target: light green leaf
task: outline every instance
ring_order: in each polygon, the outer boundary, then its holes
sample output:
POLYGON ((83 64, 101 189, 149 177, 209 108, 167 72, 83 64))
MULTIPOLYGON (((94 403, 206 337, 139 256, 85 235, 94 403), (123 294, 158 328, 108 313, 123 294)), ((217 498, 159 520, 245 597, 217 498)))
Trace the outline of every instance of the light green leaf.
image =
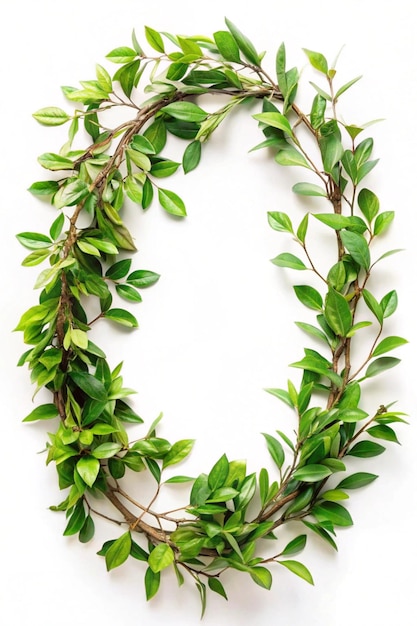
POLYGON ((197 105, 191 102, 185 101, 177 101, 179 102, 174 102, 162 108, 161 111, 167 113, 176 119, 186 122, 194 122, 198 123, 201 122, 207 118, 208 114, 207 112, 197 105))
POLYGON ((311 574, 305 565, 297 561, 293 560, 287 560, 281 561, 281 559, 278 563, 284 566, 290 571, 298 576, 310 584, 315 585, 311 574))
POLYGON ((185 205, 182 199, 175 193, 169 190, 158 188, 158 198, 161 205, 167 212, 173 215, 177 216, 182 217, 186 216, 186 210, 185 205))
POLYGON ((272 585, 272 576, 270 572, 267 568, 259 566, 255 566, 250 568, 249 572, 252 579, 255 583, 261 587, 269 590, 272 585))
POLYGON ((161 543, 154 548, 150 554, 148 560, 149 565, 151 569, 155 574, 170 566, 174 561, 174 553, 172 549, 169 545, 165 543, 161 543))
POLYGON ((67 170, 73 170, 73 163, 71 159, 62 156, 57 154, 51 153, 45 153, 38 157, 38 161, 41 166, 52 171, 67 170))
POLYGON ((173 444, 167 455, 164 456, 163 463, 163 468, 176 464, 183 460, 190 453, 192 448, 194 444, 194 440, 190 439, 184 439, 186 440, 181 440, 173 444))
POLYGON ((275 265, 282 267, 289 268, 297 270, 306 270, 308 269, 302 260, 290 253, 281 253, 276 257, 271 260, 275 265))
POLYGON ((289 146, 284 149, 280 150, 274 159, 278 162, 277 163, 283 166, 298 166, 305 167, 311 170, 311 167, 305 157, 295 148, 290 146, 289 146))
POLYGON ((368 243, 363 235, 345 230, 340 233, 343 244, 356 262, 362 267, 368 270, 370 266, 370 255, 368 243))
POLYGON ((92 487, 98 475, 100 469, 100 465, 99 460, 90 455, 84 456, 79 459, 76 465, 76 468, 83 481, 90 487, 92 487))
POLYGON ((268 126, 279 129, 291 136, 293 135, 293 132, 290 123, 286 117, 282 114, 277 111, 275 112, 267 112, 253 115, 253 118, 262 123, 268 126))
POLYGON ((296 184, 292 187, 292 191, 300 195, 309 196, 316 196, 327 197, 327 192, 321 187, 311 183, 301 182, 296 184))
POLYGON ((294 473, 293 478, 302 482, 314 483, 322 480, 332 474, 332 470, 329 468, 319 464, 310 464, 297 469, 294 473))
POLYGON ((291 220, 286 213, 275 211, 277 212, 268 212, 267 216, 269 225, 275 230, 281 232, 286 232, 293 233, 293 229, 291 220))
POLYGON ((123 47, 118 47, 114 49, 105 56, 110 61, 114 63, 123 64, 128 63, 134 60, 138 53, 133 49, 124 45, 123 47))
POLYGON ((373 357, 375 357, 392 350, 409 342, 402 337, 396 336, 390 336, 385 338, 377 345, 372 354, 373 357))
POLYGON ((126 282, 135 287, 139 288, 143 288, 148 287, 156 283, 159 279, 160 275, 154 272, 146 270, 136 270, 127 276, 126 282))
POLYGON ((63 124, 67 122, 71 118, 65 111, 60 108, 56 107, 46 107, 41 109, 40 109, 33 114, 33 117, 41 124, 47 126, 58 126, 63 124))
POLYGON ((239 52, 239 48, 234 38, 229 31, 216 31, 213 35, 216 45, 220 53, 225 60, 231 62, 240 63, 241 61, 239 52))
POLYGON ((393 220, 395 215, 395 211, 385 211, 387 212, 380 213, 377 217, 375 221, 374 228, 374 235, 380 235, 387 230, 389 226, 393 220))
POLYGON ((16 236, 20 244, 27 248, 27 249, 36 250, 50 247, 53 243, 51 239, 45 235, 40 233, 30 232, 22 232, 16 236))
POLYGON ((365 378, 373 377, 379 374, 384 371, 392 368, 399 364, 400 359, 393 357, 379 357, 369 365, 367 369, 365 374, 365 378))
POLYGON ((225 22, 227 26, 238 46, 241 51, 248 61, 256 66, 260 66, 260 58, 254 46, 250 40, 229 20, 225 17, 225 22))
POLYGON ((112 442, 108 442, 99 445, 92 451, 92 455, 97 459, 106 459, 112 457, 116 454, 122 449, 122 445, 120 443, 112 442))
POLYGON ((322 311, 323 305, 323 301, 322 297, 318 291, 314 288, 310 286, 306 285, 295 285, 294 288, 295 293, 300 302, 305 305, 305 306, 314 310, 322 311))
POLYGON ((326 59, 322 53, 313 51, 305 48, 303 50, 307 56, 311 65, 320 72, 326 75, 328 74, 328 63, 326 59))
POLYGON ((112 544, 107 551, 105 557, 107 572, 118 567, 124 563, 128 558, 130 554, 132 541, 130 531, 128 531, 115 540, 112 544))
POLYGON ((200 161, 202 148, 200 141, 196 140, 188 144, 183 156, 182 162, 184 173, 188 173, 195 169, 198 165, 200 161))
POLYGON ((306 545, 307 537, 306 535, 300 535, 289 542, 281 553, 281 556, 291 556, 296 554, 302 551, 306 545))
POLYGON ((344 297, 334 289, 330 288, 325 301, 324 315, 326 320, 330 327, 338 336, 345 337, 350 329, 352 324, 352 314, 348 303, 344 297))
POLYGON ((312 510, 312 513, 316 518, 318 522, 329 522, 337 526, 346 527, 353 525, 353 521, 350 514, 345 507, 335 502, 323 502, 314 506, 312 510))
POLYGON ((154 49, 158 52, 163 53, 165 52, 164 44, 160 33, 151 27, 145 26, 145 36, 148 42, 151 46, 154 49))

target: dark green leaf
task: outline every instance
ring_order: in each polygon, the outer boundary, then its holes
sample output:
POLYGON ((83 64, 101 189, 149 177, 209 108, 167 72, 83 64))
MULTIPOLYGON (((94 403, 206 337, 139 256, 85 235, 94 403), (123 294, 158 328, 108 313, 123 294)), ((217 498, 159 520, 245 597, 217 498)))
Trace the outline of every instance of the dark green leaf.
POLYGON ((135 287, 139 288, 143 288, 148 287, 156 283, 159 279, 160 275, 154 272, 146 270, 136 270, 127 276, 126 282, 135 287))
POLYGON ((83 501, 79 500, 75 506, 63 534, 65 536, 70 536, 78 533, 82 528, 85 522, 86 517, 84 507, 83 501))
POLYGON ((366 371, 365 376, 367 378, 375 376, 388 369, 394 367, 400 363, 400 359, 393 357, 379 357, 369 365, 366 371))
POLYGON ((201 155, 201 141, 197 140, 190 143, 185 150, 183 157, 182 162, 184 173, 188 173, 193 170, 197 167, 200 161, 201 155))
POLYGON ((299 299, 301 303, 305 305, 305 306, 314 310, 322 311, 323 305, 323 301, 322 297, 318 291, 314 288, 310 286, 306 285, 298 285, 294 286, 294 290, 298 299, 299 299))
POLYGON ((107 393, 105 387, 101 381, 100 381, 92 375, 86 372, 77 372, 73 371, 68 374, 76 386, 80 388, 88 397, 101 402, 105 402, 107 399, 107 393))
POLYGON ((385 451, 385 447, 375 442, 369 441, 361 441, 354 445, 348 452, 349 455, 361 458, 368 458, 380 455, 385 451))
POLYGON ((281 444, 277 439, 272 436, 268 434, 263 433, 267 443, 267 447, 270 454, 274 462, 275 462, 280 470, 285 460, 285 454, 283 448, 281 444))
POLYGON ((375 480, 378 476, 370 473, 362 472, 358 472, 351 475, 342 480, 337 486, 337 488, 344 489, 352 489, 361 488, 369 484, 375 480))
POLYGON ((281 556, 291 556, 296 554, 302 551, 306 544, 307 539, 306 535, 300 535, 289 542, 281 553, 281 556))
POLYGON ((233 36, 227 31, 216 31, 213 35, 216 45, 220 53, 225 60, 231 62, 240 63, 240 59, 239 48, 233 36))
POLYGON ((228 475, 229 469, 229 463, 225 454, 217 461, 211 470, 208 477, 208 484, 211 490, 213 491, 223 486, 225 482, 228 475))
POLYGON ((340 233, 343 244, 356 262, 362 267, 368 270, 370 266, 370 258, 369 247, 367 242, 363 235, 353 232, 345 230, 340 233))
POLYGON ((250 40, 229 20, 225 17, 225 22, 228 28, 240 50, 248 61, 256 66, 260 66, 260 58, 254 46, 250 40))
POLYGON ((208 580, 208 584, 210 589, 214 592, 220 595, 227 600, 227 595, 224 588, 222 584, 218 578, 210 577, 208 580))
POLYGON ((150 567, 148 567, 145 574, 145 584, 146 598, 148 601, 155 596, 159 589, 160 583, 160 572, 154 573, 150 567))
POLYGON ((350 514, 345 507, 335 502, 323 502, 314 506, 312 510, 312 513, 320 523, 321 522, 329 521, 332 524, 338 526, 345 527, 353 525, 353 521, 350 514))
POLYGON ((131 259, 124 259, 115 263, 108 268, 105 275, 112 280, 116 281, 119 280, 127 275, 130 269, 131 263, 131 259))
POLYGON ((330 327, 338 336, 345 337, 350 329, 352 324, 352 314, 348 303, 344 297, 334 289, 330 288, 325 301, 324 315, 326 320, 330 327))
POLYGON ((119 284, 115 287, 118 295, 127 300, 133 302, 141 302, 142 298, 139 292, 134 288, 129 285, 119 284))
POLYGON ((88 514, 85 519, 85 521, 79 533, 79 541, 82 543, 86 543, 90 541, 93 537, 95 532, 95 526, 92 517, 88 514))
POLYGON ((398 439, 394 430, 390 426, 383 424, 378 424, 367 429, 367 433, 373 437, 384 440, 396 443, 399 443, 398 439))

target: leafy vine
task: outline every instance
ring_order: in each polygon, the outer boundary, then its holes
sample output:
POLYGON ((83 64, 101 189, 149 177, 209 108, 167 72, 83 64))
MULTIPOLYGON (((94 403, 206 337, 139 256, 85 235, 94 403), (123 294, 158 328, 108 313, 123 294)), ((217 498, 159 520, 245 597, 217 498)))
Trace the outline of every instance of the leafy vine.
POLYGON ((133 32, 131 45, 112 49, 106 60, 119 65, 113 77, 103 65, 96 65, 96 77, 75 87, 63 87, 64 95, 76 107, 70 114, 58 107, 46 107, 34 113, 35 120, 48 127, 69 124, 68 141, 57 153, 42 153, 38 163, 54 175, 30 185, 31 194, 47 199, 59 213, 47 233, 23 232, 16 237, 30 252, 22 262, 27 268, 47 262, 34 284, 40 291, 38 303, 24 313, 17 326, 29 347, 18 363, 27 365, 36 391, 46 388, 51 394, 51 402, 35 407, 23 421, 51 420, 56 426, 47 443, 47 462, 56 464, 59 487, 66 492, 65 499, 51 510, 66 512, 65 536, 77 535, 82 543, 93 539, 96 518, 104 517, 123 527, 122 535, 105 543, 101 549, 108 571, 122 565, 129 557, 145 562, 145 597, 152 598, 159 589, 162 571, 173 567, 180 586, 188 574, 198 588, 204 614, 207 589, 227 598, 221 575, 230 568, 248 574, 256 584, 269 590, 272 583, 271 565, 279 564, 312 584, 314 579, 305 565, 292 557, 304 549, 308 533, 315 533, 336 550, 335 528, 351 526, 352 518, 344 503, 350 490, 364 487, 377 478, 370 472, 348 472, 349 457, 369 458, 382 454, 386 448, 378 441, 399 442, 393 426, 404 421, 404 414, 383 403, 370 414, 362 408, 361 393, 367 380, 397 365, 400 359, 385 354, 407 343, 405 338, 385 334, 384 322, 397 308, 397 292, 392 288, 379 301, 369 288, 376 264, 397 250, 372 258, 373 242, 386 232, 394 217, 394 211, 381 211, 378 196, 363 183, 379 160, 372 158, 373 138, 360 139, 367 126, 343 123, 338 106, 340 98, 360 77, 336 87, 336 71, 321 53, 305 49, 309 63, 322 80, 322 87, 312 82, 315 94, 307 114, 297 105, 298 68, 287 69, 284 43, 277 49, 275 79, 263 68, 263 56, 228 18, 225 27, 211 37, 177 36, 145 27, 145 37, 153 53, 146 54, 133 32), (320 287, 300 283, 293 286, 297 300, 315 315, 315 321, 296 323, 319 347, 305 348, 303 357, 290 365, 301 371, 300 383, 267 390, 294 411, 295 429, 292 437, 280 430, 263 436, 275 469, 273 475, 264 468, 248 475, 245 462, 222 455, 211 469, 195 478, 180 475, 165 479, 164 470, 183 461, 193 449, 193 439, 170 442, 157 434, 159 416, 140 439, 130 442, 126 426, 143 422, 126 399, 134 390, 124 386, 120 365, 111 368, 102 349, 90 340, 89 331, 100 318, 133 329, 138 326, 137 318, 119 302, 137 303, 142 300, 141 290, 154 285, 160 276, 153 271, 132 268, 133 238, 122 220, 125 203, 132 202, 147 210, 156 199, 167 213, 184 218, 187 212, 183 200, 162 182, 181 167, 186 174, 197 168, 205 142, 234 109, 246 101, 260 102, 261 111, 252 115, 263 134, 263 141, 254 148, 266 150, 278 165, 302 167, 309 181, 296 183, 292 190, 300 196, 318 196, 322 212, 307 213, 296 227, 286 212, 268 212, 269 226, 290 236, 300 248, 300 257, 285 251, 271 260, 276 266, 311 274, 320 287), (336 241, 336 255, 329 270, 320 269, 307 239, 312 218, 336 241), (128 494, 122 479, 133 472, 150 472, 157 484, 151 500, 144 503, 128 494), (159 511, 157 500, 164 485, 192 482, 188 501, 173 511, 159 511), (275 531, 288 522, 300 531, 282 550, 274 549, 275 531), (168 135, 186 141, 181 164, 164 155, 168 135), (227 96, 227 103, 209 113, 196 102, 204 94, 227 96), (110 110, 123 111, 123 121, 111 129, 106 120, 110 110), (88 145, 81 149, 72 147, 80 126, 88 145), (85 303, 97 302, 98 314, 89 320, 85 303), (99 507, 104 498, 116 512, 110 516, 99 507), (367 343, 366 356, 359 360, 354 349, 367 343), (345 473, 334 487, 327 482, 339 472, 345 473), (80 216, 90 224, 81 228, 80 216))

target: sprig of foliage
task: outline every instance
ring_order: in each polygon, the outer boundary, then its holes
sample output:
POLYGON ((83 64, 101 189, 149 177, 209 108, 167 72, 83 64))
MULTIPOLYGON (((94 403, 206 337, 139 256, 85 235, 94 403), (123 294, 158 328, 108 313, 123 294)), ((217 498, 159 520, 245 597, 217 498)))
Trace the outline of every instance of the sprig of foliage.
POLYGON ((385 321, 397 308, 397 293, 391 287, 380 300, 370 289, 376 264, 398 250, 389 250, 375 259, 374 244, 388 230, 395 212, 381 210, 377 194, 363 183, 379 160, 373 157, 373 138, 361 138, 367 125, 345 124, 338 115, 339 98, 360 79, 336 86, 337 73, 322 53, 305 50, 308 61, 321 80, 308 112, 303 112, 296 103, 299 75, 297 68, 287 69, 284 43, 277 49, 275 79, 263 68, 263 53, 227 18, 226 28, 209 37, 178 36, 145 27, 145 40, 153 51, 146 53, 133 32, 131 45, 114 48, 106 60, 118 66, 115 72, 97 64, 95 77, 75 87, 63 87, 64 94, 74 107, 70 113, 52 105, 36 112, 33 117, 44 126, 68 125, 68 140, 58 152, 46 152, 37 159, 50 178, 32 183, 30 193, 46 198, 59 213, 47 233, 23 232, 16 237, 30 252, 23 260, 23 266, 44 265, 34 285, 40 292, 38 302, 22 315, 17 327, 29 347, 18 363, 27 365, 36 391, 45 388, 51 393, 51 402, 37 406, 23 421, 51 420, 46 462, 56 464, 59 486, 67 495, 53 510, 66 512, 65 536, 77 535, 82 543, 92 539, 102 496, 115 507, 115 523, 124 527, 120 536, 105 543, 100 552, 108 570, 121 566, 130 557, 145 563, 145 587, 147 600, 157 594, 164 569, 174 569, 180 587, 188 574, 198 589, 204 614, 208 589, 227 599, 221 575, 231 569, 248 574, 256 584, 268 590, 272 584, 271 566, 278 564, 312 584, 314 579, 304 564, 291 558, 303 550, 309 533, 314 532, 335 549, 337 529, 354 523, 346 505, 349 490, 366 487, 377 476, 363 471, 349 473, 349 457, 374 458, 386 449, 380 442, 398 442, 395 426, 404 422, 404 414, 386 406, 385 396, 370 414, 363 407, 362 392, 368 380, 399 364, 399 358, 386 355, 407 343, 405 338, 385 333, 385 321), (255 149, 267 149, 279 166, 299 166, 306 175, 292 187, 296 195, 317 197, 318 212, 306 214, 298 225, 281 210, 267 213, 270 227, 294 240, 301 253, 280 252, 272 261, 276 266, 312 277, 294 284, 295 297, 307 310, 307 320, 295 322, 319 347, 310 347, 290 366, 300 372, 298 383, 289 381, 285 388, 266 389, 294 411, 294 435, 279 431, 263 434, 275 470, 247 473, 246 462, 221 456, 212 468, 195 478, 179 475, 166 479, 165 469, 182 461, 192 452, 193 439, 171 442, 157 434, 161 415, 141 438, 130 442, 127 425, 144 423, 127 401, 133 390, 124 386, 120 364, 112 369, 103 350, 92 342, 88 331, 101 319, 135 330, 138 318, 124 305, 142 301, 142 290, 156 284, 160 275, 150 270, 132 269, 135 241, 122 219, 126 200, 147 209, 157 200, 164 211, 181 219, 187 215, 184 200, 163 181, 181 168, 187 174, 199 165, 203 146, 237 105, 251 100, 262 108, 251 117, 265 137, 255 149), (309 227, 313 217, 336 244, 336 254, 330 269, 323 268, 315 257, 309 227), (151 502, 139 503, 123 489, 125 473, 149 471, 156 482, 151 502), (171 513, 157 510, 157 499, 166 485, 192 483, 188 501, 171 513), (206 112, 197 102, 204 93, 230 97, 216 112, 206 112), (185 141, 182 163, 172 160, 166 149, 169 134, 185 141), (285 547, 271 548, 278 539, 276 531, 289 521, 297 534, 285 547), (113 129, 106 125, 106 112, 115 108, 126 112, 125 120, 113 129), (85 149, 71 147, 81 127, 89 139, 85 149), (97 301, 99 314, 89 320, 86 302, 97 301), (358 357, 354 346, 368 344, 365 358, 358 357), (88 217, 89 226, 79 226, 79 217, 88 217), (144 546, 135 542, 136 535, 146 539, 144 546), (332 478, 337 472, 343 475, 339 483, 332 478))

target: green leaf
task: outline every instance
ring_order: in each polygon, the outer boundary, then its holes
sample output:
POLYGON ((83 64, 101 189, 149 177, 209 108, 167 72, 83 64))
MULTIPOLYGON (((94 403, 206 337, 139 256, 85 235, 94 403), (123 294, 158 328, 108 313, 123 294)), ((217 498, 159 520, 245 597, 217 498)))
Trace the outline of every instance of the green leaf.
POLYGON ((375 316, 380 324, 382 324, 383 318, 383 310, 381 305, 377 301, 375 297, 367 290, 363 288, 362 294, 365 302, 367 306, 370 310, 375 316))
POLYGON ((368 270, 370 266, 370 255, 368 243, 363 235, 345 230, 340 233, 343 244, 356 262, 362 267, 368 270))
POLYGON ((158 188, 158 195, 159 201, 162 207, 169 213, 176 216, 182 217, 186 216, 186 209, 183 201, 178 195, 171 191, 166 189, 158 188))
POLYGON ((282 389, 270 388, 266 388, 265 391, 278 398, 284 402, 289 406, 294 409, 294 403, 293 403, 289 394, 287 390, 282 389))
POLYGON ((164 480, 164 484, 180 484, 193 481, 196 479, 193 477, 188 476, 184 476, 178 475, 180 476, 175 476, 170 478, 165 481, 164 480))
POLYGON ((300 535, 289 542, 281 553, 281 556, 291 556, 296 554, 302 551, 306 544, 307 539, 306 535, 300 535))
POLYGON ((202 146, 200 141, 196 140, 188 144, 187 148, 185 149, 182 161, 183 169, 186 174, 190 172, 196 168, 200 162, 202 146))
POLYGON ((294 288, 295 294, 302 304, 311 309, 315 310, 322 311, 323 305, 323 301, 322 297, 318 291, 314 288, 310 286, 306 285, 295 285, 294 288))
POLYGON ((61 233, 65 221, 65 217, 63 213, 61 213, 54 221, 51 226, 49 231, 51 238, 55 241, 57 240, 61 233))
POLYGON ((307 213, 303 218, 300 223, 296 233, 297 237, 302 244, 304 244, 307 232, 309 214, 307 213))
POLYGON ((297 469, 294 473, 293 478, 302 482, 314 483, 322 480, 332 474, 332 470, 329 468, 322 465, 316 464, 310 464, 297 469))
POLYGON ((293 560, 287 560, 281 561, 281 560, 276 562, 285 567, 290 571, 298 576, 310 584, 315 585, 311 574, 305 565, 297 561, 293 560))
POLYGON ((90 541, 94 537, 95 529, 93 518, 88 514, 85 519, 84 523, 79 533, 79 541, 82 543, 86 543, 90 541))
POLYGON ((353 456, 361 458, 369 458, 380 455, 385 451, 385 447, 375 442, 369 441, 361 441, 356 444, 349 450, 347 454, 353 456))
POLYGON ((350 329, 352 324, 352 314, 348 303, 344 297, 334 289, 330 288, 326 296, 324 312, 325 318, 328 324, 335 334, 341 337, 345 337, 350 329))
POLYGON ((20 244, 28 249, 32 250, 36 250, 50 247, 53 243, 51 239, 45 235, 40 233, 30 232, 23 232, 15 236, 20 244))
POLYGON ((337 488, 344 489, 354 489, 361 488, 369 484, 375 480, 378 476, 370 473, 362 472, 357 472, 347 477, 340 482, 337 486, 337 488))
POLYGON ((277 439, 270 435, 265 433, 262 433, 266 440, 268 450, 273 460, 280 470, 285 460, 285 454, 283 448, 281 444, 277 439))
POLYGON ((65 123, 72 118, 68 115, 65 111, 60 108, 56 107, 47 107, 40 109, 33 114, 33 117, 41 124, 47 126, 57 126, 61 125, 65 123))
POLYGON ((358 76, 348 82, 338 89, 335 96, 335 100, 336 100, 346 91, 353 85, 362 78, 362 76, 358 76))
POLYGON ((145 585, 146 597, 147 601, 148 601, 157 594, 160 584, 160 572, 154 573, 150 567, 148 567, 145 574, 145 585))
POLYGON ((280 267, 290 268, 297 270, 306 270, 308 269, 302 260, 290 253, 281 253, 276 257, 271 260, 274 264, 280 267))
POLYGON ((60 209, 69 206, 75 206, 89 194, 89 187, 85 181, 77 178, 77 179, 62 186, 55 196, 53 201, 56 208, 60 209))
POLYGON ((168 453, 164 456, 163 463, 163 468, 176 464, 183 460, 190 453, 193 446, 195 440, 189 439, 180 440, 172 445, 172 446, 168 453))
POLYGON ((177 171, 179 167, 180 163, 172 161, 168 159, 162 159, 157 161, 152 164, 152 166, 150 173, 153 177, 160 178, 168 177, 177 171))
POLYGON ((227 458, 225 454, 220 457, 211 470, 208 477, 208 484, 211 490, 213 491, 223 486, 225 482, 228 475, 229 469, 229 463, 227 458))
POLYGON ((116 539, 112 544, 107 551, 105 557, 107 572, 118 567, 124 563, 128 558, 130 554, 132 541, 130 531, 128 531, 116 539))
POLYGON ((272 576, 270 572, 267 568, 259 566, 255 566, 250 568, 249 572, 252 579, 255 583, 261 587, 269 590, 272 585, 272 576))
POLYGON ((105 276, 110 279, 116 281, 121 279, 125 277, 128 273, 130 269, 131 265, 131 259, 124 259, 119 261, 118 261, 109 267, 106 272, 105 276))
POLYGON ((76 534, 80 532, 85 522, 86 517, 83 502, 82 500, 79 500, 75 506, 63 534, 65 536, 70 536, 76 534))
POLYGON ((360 209, 365 217, 370 224, 377 214, 378 214, 380 205, 378 197, 371 191, 366 188, 362 188, 359 193, 357 201, 360 209))
POLYGON ((134 302, 141 302, 142 298, 139 292, 134 288, 128 285, 118 284, 116 288, 117 293, 123 298, 129 301, 134 302))
POLYGON ((123 309, 119 308, 113 308, 108 310, 103 313, 103 317, 119 324, 125 326, 129 328, 138 328, 138 322, 136 318, 129 312, 123 309))
POLYGON ((290 123, 286 117, 282 114, 277 111, 275 112, 267 112, 253 115, 253 118, 265 125, 273 127, 281 130, 291 136, 293 135, 293 132, 290 123))
POLYGON ((150 27, 145 26, 145 36, 148 42, 152 48, 158 52, 163 53, 165 52, 165 50, 162 38, 159 32, 150 27))
POLYGON ((143 288, 148 287, 156 283, 159 279, 160 275, 154 272, 146 270, 136 270, 127 276, 126 282, 135 287, 139 288, 143 288))
POLYGON ((373 437, 392 442, 399 443, 399 441, 394 430, 387 425, 382 424, 378 424, 367 429, 367 433, 373 437))
POLYGON ((155 574, 170 566, 174 561, 174 553, 172 549, 169 545, 165 543, 161 543, 156 546, 149 555, 148 562, 151 569, 155 574))
POLYGON ((32 184, 28 189, 33 195, 40 196, 47 196, 52 195, 58 191, 59 187, 59 183, 56 181, 40 181, 32 184))
POLYGON ((393 220, 395 215, 395 211, 385 211, 387 212, 380 213, 377 217, 375 221, 374 228, 374 235, 380 235, 387 230, 389 226, 393 220))
POLYGON ((88 397, 101 402, 105 402, 107 399, 107 392, 105 387, 103 383, 92 375, 86 372, 80 372, 72 371, 68 374, 76 386, 80 388, 88 397))
POLYGON ((395 311, 397 307, 398 303, 398 297, 396 291, 392 290, 385 295, 381 300, 380 304, 383 314, 383 318, 386 318, 392 315, 395 311))
POLYGON ((113 442, 108 442, 99 445, 92 451, 92 455, 97 459, 106 459, 112 457, 116 454, 122 449, 122 444, 113 442))
POLYGON ((220 595, 227 600, 228 600, 228 598, 224 588, 221 582, 218 578, 210 577, 208 580, 208 584, 210 589, 214 592, 220 595))
POLYGON ((310 165, 306 159, 296 148, 291 146, 279 151, 275 158, 277 163, 283 166, 297 166, 306 167, 307 169, 311 169, 310 165))
POLYGON ((254 46, 250 40, 229 20, 225 17, 225 22, 228 28, 240 50, 248 61, 256 66, 260 66, 260 58, 254 46))
POLYGON ((396 336, 389 336, 380 341, 372 352, 372 356, 375 357, 392 350, 409 342, 402 337, 396 336))
POLYGON ((338 230, 348 227, 352 224, 351 223, 348 217, 339 214, 329 213, 331 214, 324 213, 319 214, 313 214, 314 217, 331 228, 338 230))
POLYGON ((281 232, 285 232, 294 233, 293 228, 291 220, 287 214, 282 212, 268 212, 267 216, 269 225, 275 230, 281 232))
POLYGON ((30 422, 40 420, 45 420, 52 419, 58 416, 59 414, 57 407, 53 404, 44 404, 37 407, 28 415, 23 419, 23 422, 30 422))
POLYGON ((207 118, 208 114, 207 112, 197 105, 191 102, 185 101, 179 101, 168 104, 160 110, 168 114, 176 119, 187 122, 194 122, 198 123, 201 122, 207 118))
POLYGON ((312 510, 312 513, 320 523, 328 521, 336 526, 345 527, 353 525, 353 521, 350 514, 345 507, 335 502, 323 502, 314 506, 312 510))
POLYGON ((38 157, 38 161, 41 166, 52 171, 67 170, 73 170, 73 164, 72 160, 66 157, 53 153, 45 153, 38 157))
POLYGON ((123 47, 118 47, 114 49, 105 56, 110 61, 114 63, 123 64, 131 62, 137 56, 137 52, 133 49, 124 45, 123 47))
POLYGON ((328 67, 328 63, 326 59, 322 53, 303 48, 303 50, 307 56, 311 65, 320 72, 327 76, 329 68, 328 67))
POLYGON ((76 465, 76 468, 83 481, 90 487, 92 487, 98 475, 100 469, 100 465, 99 460, 89 455, 88 456, 84 456, 79 459, 76 465))
POLYGON ((234 38, 229 31, 218 31, 213 34, 214 40, 219 51, 219 52, 226 61, 237 63, 241 63, 239 48, 234 38))
POLYGON ((365 378, 373 377, 379 374, 384 371, 392 368, 399 364, 400 359, 393 357, 379 357, 369 365, 367 369, 365 374, 365 378))
POLYGON ((327 192, 321 187, 311 183, 301 182, 296 184, 292 187, 292 191, 300 195, 309 196, 316 196, 327 197, 327 192))

